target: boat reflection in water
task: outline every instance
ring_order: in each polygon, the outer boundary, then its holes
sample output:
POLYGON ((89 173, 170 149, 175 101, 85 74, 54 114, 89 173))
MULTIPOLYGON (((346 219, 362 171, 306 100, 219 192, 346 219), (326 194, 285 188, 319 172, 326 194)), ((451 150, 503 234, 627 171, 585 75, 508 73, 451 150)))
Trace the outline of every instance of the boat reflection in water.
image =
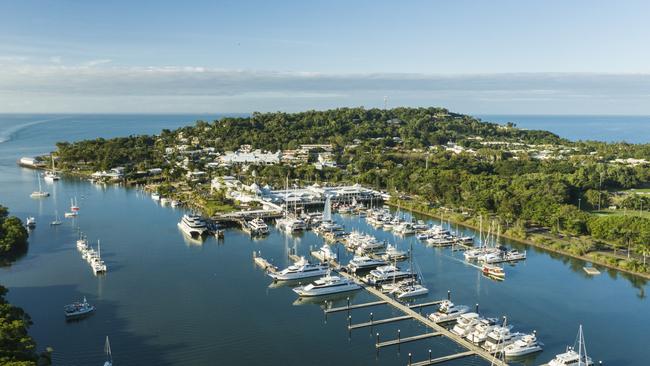
POLYGON ((346 306, 348 298, 352 302, 353 298, 360 292, 353 292, 339 293, 335 294, 318 296, 314 297, 298 297, 293 303, 294 306, 311 305, 320 305, 324 308, 329 308, 339 306, 346 306))

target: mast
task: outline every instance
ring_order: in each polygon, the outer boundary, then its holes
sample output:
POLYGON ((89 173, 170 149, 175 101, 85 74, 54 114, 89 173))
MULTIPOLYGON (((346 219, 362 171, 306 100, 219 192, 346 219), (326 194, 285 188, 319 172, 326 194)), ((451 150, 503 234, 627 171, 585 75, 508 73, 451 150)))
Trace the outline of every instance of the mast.
POLYGON ((106 354, 108 359, 109 359, 111 364, 112 364, 113 360, 112 361, 112 356, 109 339, 108 336, 106 338, 104 350, 106 354))

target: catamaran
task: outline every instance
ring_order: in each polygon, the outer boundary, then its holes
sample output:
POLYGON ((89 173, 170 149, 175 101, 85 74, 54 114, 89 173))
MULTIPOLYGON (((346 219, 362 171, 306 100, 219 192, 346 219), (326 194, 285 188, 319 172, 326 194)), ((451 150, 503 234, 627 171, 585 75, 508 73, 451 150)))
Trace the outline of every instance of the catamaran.
POLYGON ((200 216, 196 215, 192 215, 184 214, 181 220, 178 225, 182 232, 189 236, 193 238, 200 238, 207 234, 208 228, 205 222, 200 216))
POLYGON ((332 276, 329 272, 327 275, 319 279, 308 285, 297 287, 292 290, 300 296, 309 297, 327 295, 358 290, 362 288, 361 286, 348 279, 337 276, 332 276))

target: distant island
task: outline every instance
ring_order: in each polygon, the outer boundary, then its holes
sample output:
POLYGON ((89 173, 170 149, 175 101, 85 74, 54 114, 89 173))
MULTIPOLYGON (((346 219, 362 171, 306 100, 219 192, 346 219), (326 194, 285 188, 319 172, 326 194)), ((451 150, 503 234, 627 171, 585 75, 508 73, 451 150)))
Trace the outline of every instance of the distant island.
MULTIPOLYGON (((156 136, 137 136, 58 143, 54 153, 57 169, 99 181, 112 181, 145 185, 161 194, 201 209, 208 216, 252 205, 241 201, 231 191, 245 187, 284 187, 288 181, 297 186, 310 185, 359 184, 390 193, 390 204, 475 227, 481 221, 492 226, 502 235, 556 251, 647 277, 650 273, 646 259, 650 254, 650 145, 588 141, 573 142, 546 131, 517 129, 515 124, 498 125, 437 107, 381 109, 347 108, 296 113, 253 113, 250 117, 224 118, 213 122, 198 121, 192 126, 162 131, 156 136), (239 187, 229 187, 224 182, 234 177, 239 187)), ((48 156, 41 158, 45 165, 51 160, 48 156)))

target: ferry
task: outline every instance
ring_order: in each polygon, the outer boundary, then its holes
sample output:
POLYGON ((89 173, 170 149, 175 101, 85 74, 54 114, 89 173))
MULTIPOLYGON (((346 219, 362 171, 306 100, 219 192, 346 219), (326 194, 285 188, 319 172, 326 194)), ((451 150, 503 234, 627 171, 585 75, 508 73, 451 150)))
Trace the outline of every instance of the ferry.
POLYGON ((362 287, 350 280, 337 276, 333 276, 328 273, 327 275, 319 279, 308 285, 297 287, 292 290, 300 296, 308 297, 328 295, 345 292, 355 291, 361 289, 362 287))
POLYGON ((187 235, 193 238, 200 238, 207 234, 208 229, 206 224, 200 216, 196 215, 192 215, 184 214, 181 220, 178 224, 178 227, 187 235))
POLYGON ((86 298, 84 296, 83 302, 77 302, 64 306, 64 312, 66 319, 74 319, 83 317, 88 315, 95 311, 95 307, 91 305, 87 302, 86 298))
POLYGON ((329 266, 322 264, 312 264, 302 256, 296 263, 278 272, 270 272, 269 276, 276 280, 286 281, 307 278, 323 276, 329 271, 329 266))

